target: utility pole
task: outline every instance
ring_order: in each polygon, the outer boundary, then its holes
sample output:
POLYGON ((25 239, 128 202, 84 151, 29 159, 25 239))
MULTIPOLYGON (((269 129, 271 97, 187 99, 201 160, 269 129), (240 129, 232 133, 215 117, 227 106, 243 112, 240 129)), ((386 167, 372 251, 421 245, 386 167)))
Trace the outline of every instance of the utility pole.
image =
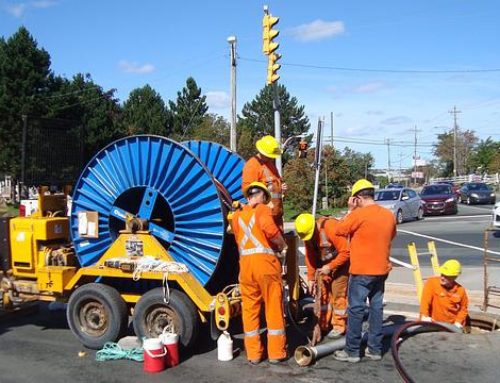
POLYGON ((332 150, 334 150, 334 112, 331 112, 330 118, 331 120, 331 142, 332 150))
POLYGON ((414 184, 417 184, 417 132, 421 131, 419 129, 418 131, 416 124, 413 130, 414 132, 414 157, 413 155, 414 161, 414 171, 413 169, 414 175, 414 184))
POLYGON ((402 176, 402 161, 403 153, 401 152, 399 152, 399 177, 398 181, 401 182, 402 176))
POLYGON ((388 154, 387 158, 388 164, 388 179, 389 183, 391 181, 390 177, 391 167, 390 147, 390 141, 392 141, 388 138, 384 140, 387 146, 388 154))
POLYGON ((454 177, 457 177, 457 132, 458 128, 457 121, 457 114, 462 112, 458 110, 457 111, 456 106, 454 106, 452 111, 449 111, 450 114, 453 114, 454 121, 453 134, 453 173, 454 177))
POLYGON ((237 151, 236 126, 236 43, 237 41, 236 36, 230 36, 227 40, 230 45, 230 58, 231 74, 230 78, 231 82, 231 116, 230 139, 230 149, 235 152, 237 151))

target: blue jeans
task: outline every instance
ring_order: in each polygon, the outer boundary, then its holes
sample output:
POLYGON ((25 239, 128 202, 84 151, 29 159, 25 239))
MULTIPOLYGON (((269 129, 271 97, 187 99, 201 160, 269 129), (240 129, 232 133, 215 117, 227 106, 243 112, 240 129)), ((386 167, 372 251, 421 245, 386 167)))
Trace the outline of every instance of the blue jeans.
POLYGON ((369 313, 368 322, 369 326, 368 335, 368 347, 370 351, 375 354, 381 354, 383 335, 382 329, 383 323, 383 298, 385 285, 386 275, 375 276, 367 275, 351 275, 349 280, 348 291, 348 312, 346 338, 346 352, 352 356, 359 356, 362 337, 362 327, 364 316, 366 299, 368 298, 369 302, 369 313))

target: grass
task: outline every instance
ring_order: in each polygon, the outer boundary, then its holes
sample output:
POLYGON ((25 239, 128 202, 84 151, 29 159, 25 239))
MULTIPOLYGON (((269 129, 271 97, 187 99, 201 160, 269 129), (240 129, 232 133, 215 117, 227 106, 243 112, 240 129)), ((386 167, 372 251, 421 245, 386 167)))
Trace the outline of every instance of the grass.
POLYGON ((0 205, 0 217, 9 216, 18 216, 19 212, 18 208, 17 206, 9 205, 0 205))
MULTIPOLYGON (((284 207, 284 221, 286 222, 290 222, 294 221, 296 217, 300 214, 305 212, 309 212, 309 214, 312 210, 312 206, 309 211, 300 211, 295 209, 289 205, 285 202, 284 207)), ((326 210, 321 209, 317 210, 317 216, 320 215, 331 215, 335 216, 341 214, 339 213, 344 212, 347 210, 347 206, 343 208, 336 208, 324 209, 326 210)))

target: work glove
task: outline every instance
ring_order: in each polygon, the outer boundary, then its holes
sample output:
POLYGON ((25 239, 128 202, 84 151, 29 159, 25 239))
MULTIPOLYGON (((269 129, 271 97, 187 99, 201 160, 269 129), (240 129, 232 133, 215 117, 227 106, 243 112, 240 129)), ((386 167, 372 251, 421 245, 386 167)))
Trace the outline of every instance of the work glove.
POLYGON ((424 322, 432 322, 432 318, 427 316, 421 316, 421 319, 420 320, 424 322))
POLYGON ((330 275, 332 271, 332 270, 329 265, 325 265, 320 269, 320 273, 323 275, 330 275))

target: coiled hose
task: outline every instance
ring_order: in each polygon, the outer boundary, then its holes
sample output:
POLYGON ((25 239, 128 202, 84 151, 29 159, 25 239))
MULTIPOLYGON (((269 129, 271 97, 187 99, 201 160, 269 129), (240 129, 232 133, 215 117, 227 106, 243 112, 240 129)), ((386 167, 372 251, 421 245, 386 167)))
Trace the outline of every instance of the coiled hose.
POLYGON ((405 383, 415 383, 415 380, 411 377, 401 361, 399 355, 399 349, 402 343, 409 337, 420 333, 440 331, 460 333, 463 331, 452 325, 446 323, 432 322, 414 321, 401 325, 394 333, 391 342, 391 353, 397 370, 405 383))

